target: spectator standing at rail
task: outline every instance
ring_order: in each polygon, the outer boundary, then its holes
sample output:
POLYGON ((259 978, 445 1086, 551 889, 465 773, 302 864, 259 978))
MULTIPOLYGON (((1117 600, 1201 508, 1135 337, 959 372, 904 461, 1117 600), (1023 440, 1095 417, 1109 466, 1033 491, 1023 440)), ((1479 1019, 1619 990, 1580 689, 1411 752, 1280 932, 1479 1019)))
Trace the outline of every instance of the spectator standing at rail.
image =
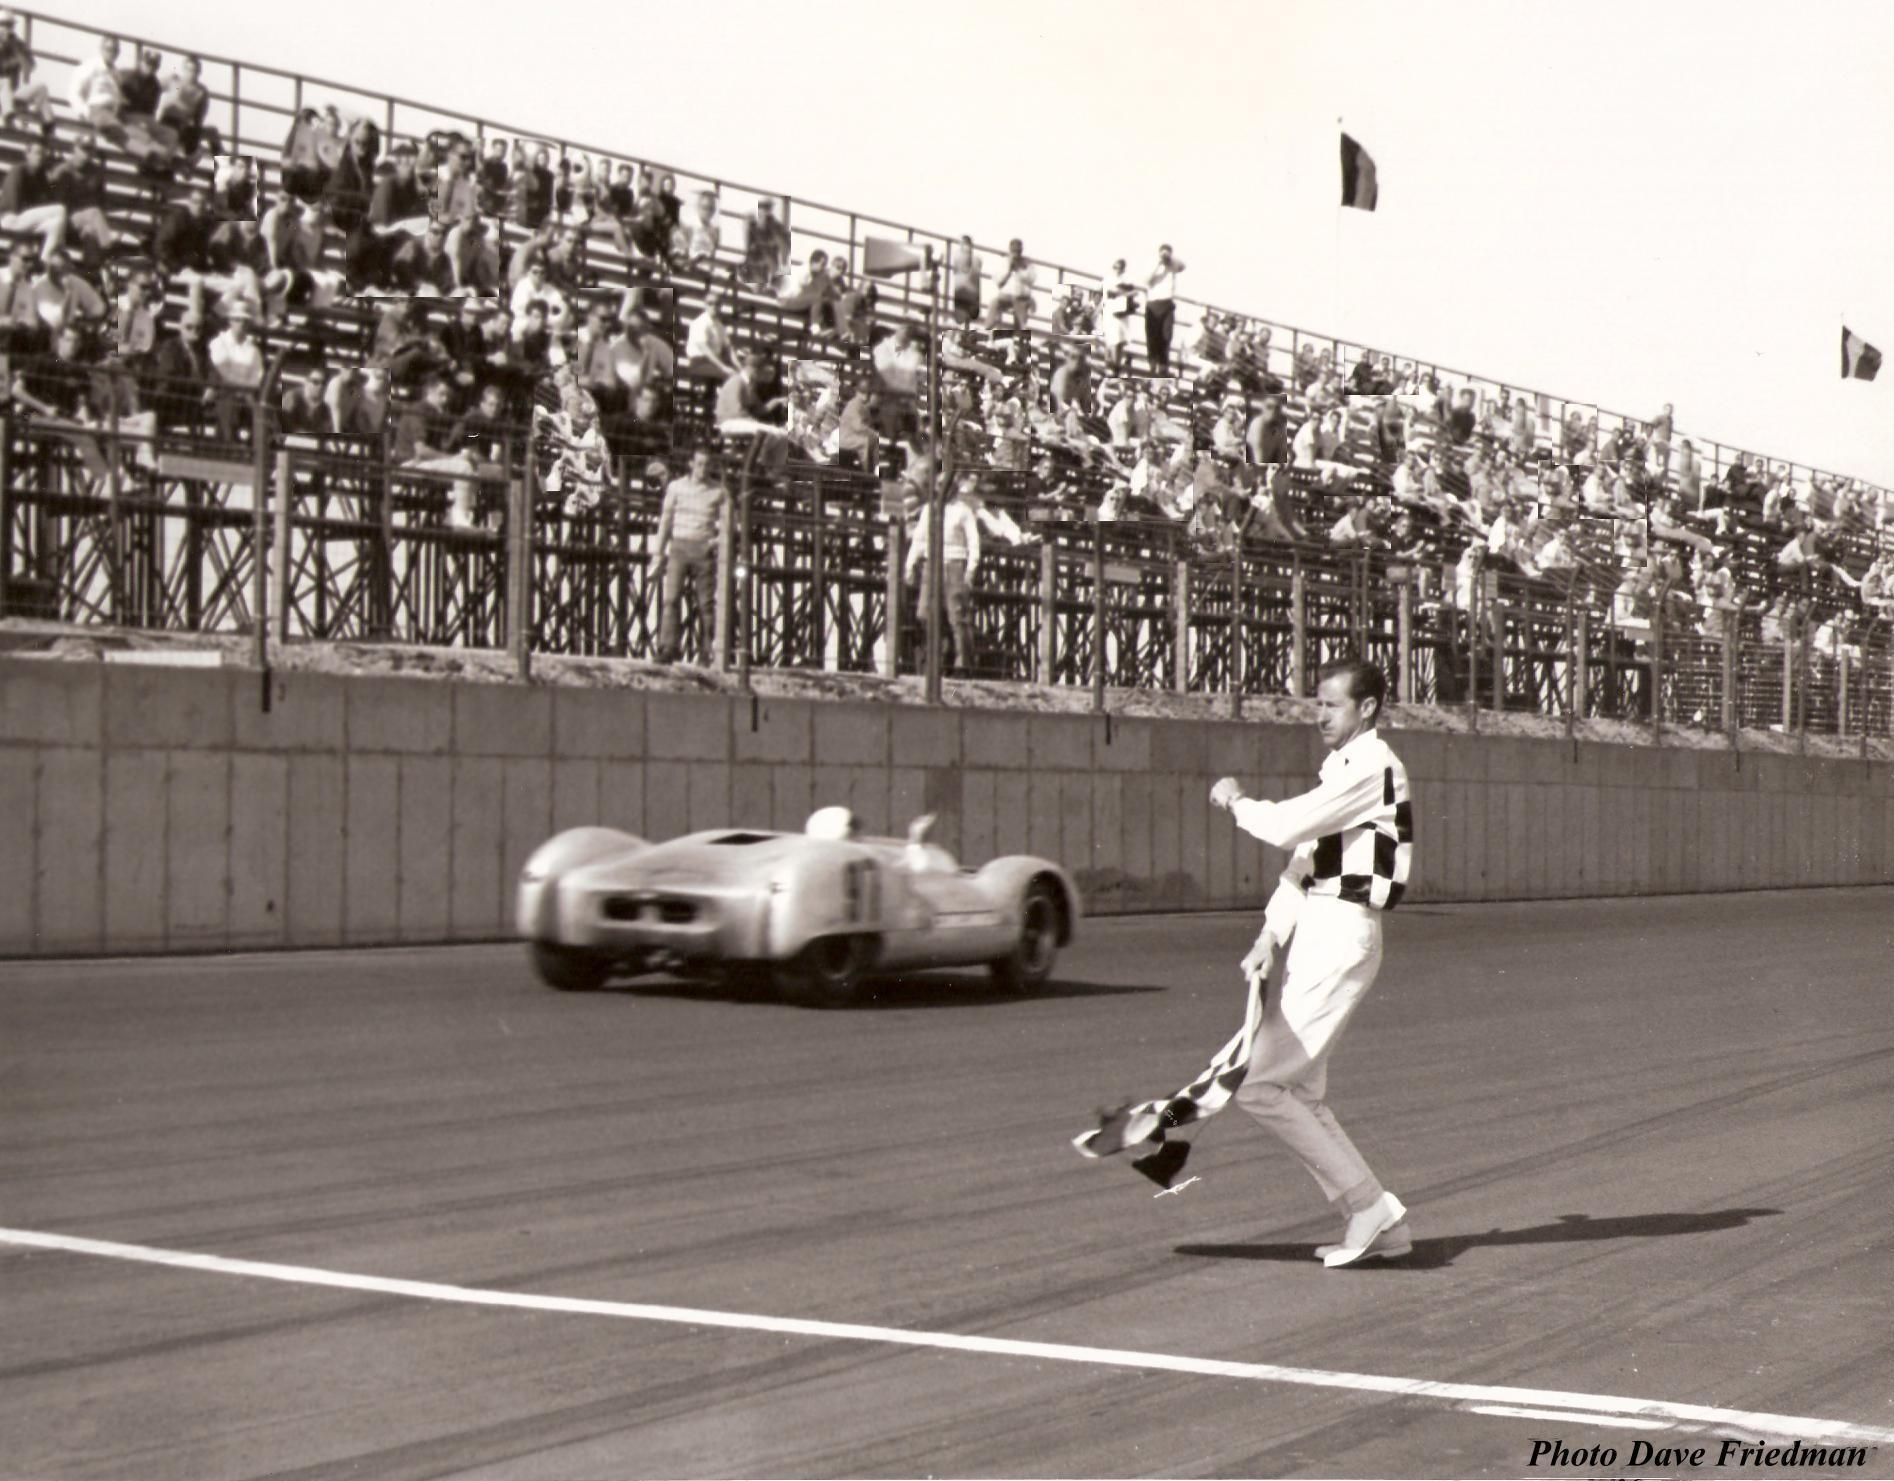
MULTIPOLYGON (((951 669, 943 655, 943 671, 970 673, 975 665, 970 610, 972 588, 981 558, 980 527, 975 509, 967 500, 957 478, 942 508, 941 603, 952 640, 953 657, 951 669)), ((938 620, 932 582, 932 566, 927 557, 931 546, 931 521, 924 510, 914 530, 905 565, 906 580, 912 585, 919 569, 921 576, 917 607, 925 628, 932 629, 938 620)), ((909 477, 923 489, 932 454, 923 453, 909 477)))
POLYGON ((712 578, 723 532, 730 517, 730 495, 719 473, 715 452, 701 446, 693 452, 688 474, 671 482, 666 489, 657 526, 650 570, 662 572, 662 606, 656 658, 665 664, 678 662, 683 593, 688 582, 700 611, 708 612, 714 601, 712 578))
POLYGON ((209 359, 219 390, 214 402, 219 436, 225 441, 236 441, 251 411, 252 400, 263 379, 265 367, 263 349, 253 332, 253 316, 248 306, 239 304, 229 312, 227 328, 210 342, 209 359))

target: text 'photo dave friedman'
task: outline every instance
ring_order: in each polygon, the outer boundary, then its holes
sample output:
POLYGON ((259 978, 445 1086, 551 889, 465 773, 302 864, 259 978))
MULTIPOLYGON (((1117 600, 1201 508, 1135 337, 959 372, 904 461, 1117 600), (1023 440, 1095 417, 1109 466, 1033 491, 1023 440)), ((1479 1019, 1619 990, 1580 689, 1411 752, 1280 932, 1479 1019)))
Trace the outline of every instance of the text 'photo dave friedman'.
POLYGON ((1220 779, 1210 796, 1245 832, 1293 853, 1266 908, 1262 931, 1241 966, 1249 992, 1243 1026, 1197 1079, 1173 1096, 1121 1107, 1073 1142, 1082 1155, 1096 1158, 1129 1149, 1143 1153, 1133 1165, 1166 1188, 1184 1164, 1189 1144, 1165 1142, 1165 1130, 1205 1119, 1233 1100, 1282 1140, 1308 1170, 1345 1221, 1340 1241, 1315 1250, 1329 1268, 1410 1253, 1412 1242, 1404 1205, 1378 1179, 1324 1102, 1327 1062, 1346 1023, 1377 978, 1382 958, 1381 913, 1398 904, 1412 869, 1413 821, 1406 771, 1376 729, 1385 698, 1385 680, 1378 667, 1353 659, 1327 663, 1317 674, 1317 727, 1328 752, 1316 789, 1278 803, 1250 798, 1235 778, 1220 779), (1278 952, 1288 947, 1280 990, 1269 1000, 1266 987, 1278 952))

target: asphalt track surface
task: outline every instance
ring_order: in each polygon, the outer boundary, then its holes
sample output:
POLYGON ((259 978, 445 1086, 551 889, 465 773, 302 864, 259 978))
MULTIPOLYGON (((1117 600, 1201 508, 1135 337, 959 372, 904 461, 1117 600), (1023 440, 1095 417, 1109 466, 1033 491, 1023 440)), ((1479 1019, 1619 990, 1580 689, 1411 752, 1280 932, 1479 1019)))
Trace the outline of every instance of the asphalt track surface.
POLYGON ((665 984, 574 997, 538 987, 511 946, 0 966, 0 1227, 338 1273, 341 1285, 0 1239, 0 1473, 8 1477, 415 1477, 1677 1474, 1625 1463, 1631 1444, 1708 1446, 1707 1475, 1811 1474, 1807 1467, 1715 1465, 1720 1437, 1772 1431, 1676 1406, 1843 1422, 1868 1439, 1862 1476, 1894 1475, 1894 1157, 1894 891, 1874 890, 1399 910, 1388 922, 1387 966, 1334 1061, 1330 1101, 1413 1216, 1417 1247, 1404 1262, 1325 1272, 1310 1252, 1337 1229, 1308 1177, 1235 1108, 1201 1129, 1183 1190, 1161 1198, 1120 1159, 1085 1162, 1068 1145, 1101 1103, 1179 1087, 1236 1027, 1251 916, 1092 921, 1043 996, 1013 1001, 953 973, 888 984, 859 1010, 801 1011, 751 993, 665 984), (1539 1438, 1616 1448, 1617 1466, 1527 1464, 1539 1438), (941 1334, 931 1347, 847 1332, 766 1330, 767 1317, 941 1334), (486 1306, 357 1277, 524 1294, 521 1305, 486 1306), (1209 1361, 1179 1370, 1087 1356, 1098 1348, 1209 1361), (735 1313, 736 1326, 650 1313, 649 1306, 735 1313), (1551 1400, 1485 1395, 1483 1385, 1550 1391, 1551 1400))

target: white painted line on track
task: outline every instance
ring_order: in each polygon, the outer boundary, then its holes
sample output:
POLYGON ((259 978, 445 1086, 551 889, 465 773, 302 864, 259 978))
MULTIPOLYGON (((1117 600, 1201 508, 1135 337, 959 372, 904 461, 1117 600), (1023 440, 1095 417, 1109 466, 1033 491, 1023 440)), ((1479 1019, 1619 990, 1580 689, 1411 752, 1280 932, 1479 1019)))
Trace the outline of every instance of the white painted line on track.
POLYGON ((247 1260, 0 1227, 1 1244, 228 1275, 466 1305, 557 1312, 943 1350, 1356 1391, 1466 1406, 1473 1403, 1543 1406, 1567 1420, 1605 1423, 1606 1414, 1653 1421, 1653 1426, 1694 1430, 1716 1428, 1811 1440, 1894 1443, 1894 1430, 1845 1421, 1735 1410, 1665 1401, 1497 1385, 1470 1384, 1209 1359, 1139 1351, 678 1307, 500 1291, 247 1260))
POLYGON ((1470 1412, 1498 1416, 1552 1420, 1568 1424, 1595 1425, 1639 1429, 1664 1429, 1670 1427, 1665 1421, 1604 1414, 1590 1414, 1574 1411, 1557 1411, 1546 1409, 1496 1404, 1470 1404, 1463 1406, 1470 1412))

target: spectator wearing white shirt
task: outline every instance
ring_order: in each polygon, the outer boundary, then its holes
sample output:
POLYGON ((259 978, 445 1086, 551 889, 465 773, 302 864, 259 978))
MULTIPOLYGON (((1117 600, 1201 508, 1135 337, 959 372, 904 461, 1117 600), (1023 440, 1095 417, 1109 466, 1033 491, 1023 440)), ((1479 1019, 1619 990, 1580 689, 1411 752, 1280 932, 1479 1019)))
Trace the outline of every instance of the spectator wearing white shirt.
POLYGON ((253 333, 251 311, 247 304, 239 304, 230 310, 228 327, 209 342, 209 360, 219 388, 215 401, 219 436, 226 441, 234 441, 251 409, 251 399, 262 383, 265 369, 263 347, 253 333))
POLYGON ((1170 350, 1175 318, 1176 278, 1186 265, 1174 256, 1171 245, 1163 244, 1159 249, 1156 265, 1146 280, 1145 322, 1147 354, 1152 374, 1162 376, 1170 375, 1170 350))
POLYGON ((714 267, 721 244, 718 197, 714 191, 702 190, 696 194, 689 212, 681 219, 675 253, 698 273, 707 273, 714 267))
POLYGON ((1004 317, 1010 314, 1015 328, 1026 328, 1034 311, 1037 274, 1036 266, 1024 255, 1022 239, 1013 239, 1009 244, 1009 254, 996 285, 995 295, 985 321, 989 328, 997 328, 1004 317))
MULTIPOLYGON (((1127 447, 1145 442, 1150 436, 1152 425, 1152 411, 1150 398, 1142 386, 1138 385, 1121 395, 1111 408, 1107 418, 1112 444, 1117 447, 1127 447)), ((1240 428, 1237 435, 1239 451, 1241 443, 1240 428)))
POLYGON ((48 340, 67 326, 104 319, 107 308, 104 299, 86 280, 71 272, 69 259, 64 249, 44 253, 43 270, 31 285, 30 296, 34 319, 48 340))
MULTIPOLYGON (((942 563, 942 602, 952 640, 955 671, 971 672, 974 655, 970 616, 971 591, 981 556, 979 519, 956 485, 943 508, 942 563)), ((936 621, 930 566, 927 561, 931 538, 930 519, 924 508, 910 545, 904 573, 911 584, 918 568, 923 572, 918 604, 922 621, 931 629, 936 621)), ((922 482, 932 457, 924 453, 909 474, 917 483, 922 482)))
POLYGON ((110 134, 118 132, 124 99, 117 71, 119 44, 114 36, 101 37, 98 53, 76 67, 69 82, 69 100, 78 119, 110 134))
POLYGON ((571 315, 570 303, 564 292, 550 282, 544 257, 535 257, 528 262, 525 273, 513 291, 510 302, 511 311, 516 320, 523 319, 529 305, 540 303, 548 329, 556 336, 569 326, 571 315))
POLYGON ((688 327, 685 350, 686 360, 684 374, 696 378, 712 378, 720 383, 739 371, 734 343, 722 316, 723 301, 713 297, 707 299, 703 309, 688 327))

